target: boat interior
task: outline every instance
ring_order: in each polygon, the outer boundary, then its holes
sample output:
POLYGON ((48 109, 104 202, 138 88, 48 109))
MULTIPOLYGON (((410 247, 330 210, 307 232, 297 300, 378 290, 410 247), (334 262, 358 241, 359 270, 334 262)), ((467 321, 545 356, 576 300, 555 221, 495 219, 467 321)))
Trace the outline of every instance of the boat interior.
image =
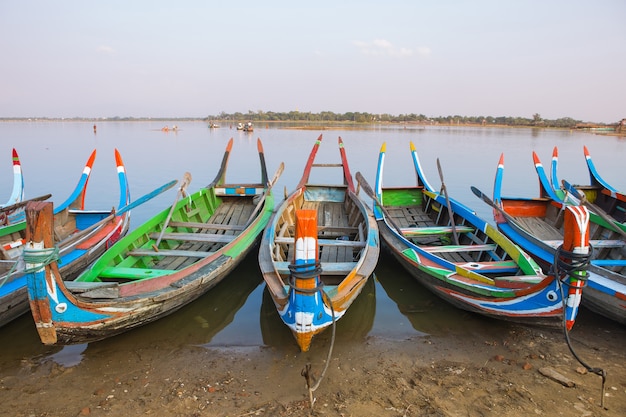
POLYGON ((192 200, 181 209, 174 212, 167 224, 150 230, 139 239, 135 240, 124 256, 120 256, 117 265, 104 269, 99 276, 99 280, 121 282, 158 277, 187 267, 206 257, 214 254, 236 238, 254 218, 261 208, 258 204, 262 196, 257 193, 258 188, 249 194, 242 193, 232 196, 226 191, 219 193, 218 198, 212 197, 213 193, 209 191, 200 197, 192 200))
POLYGON ((273 250, 272 254, 279 273, 284 280, 288 279, 289 273, 288 265, 294 261, 294 245, 296 209, 310 209, 317 210, 319 259, 322 271, 322 280, 327 284, 336 284, 357 265, 362 249, 366 246, 368 219, 364 217, 358 205, 347 191, 347 186, 340 186, 306 185, 306 191, 295 197, 277 220, 276 224, 273 250))

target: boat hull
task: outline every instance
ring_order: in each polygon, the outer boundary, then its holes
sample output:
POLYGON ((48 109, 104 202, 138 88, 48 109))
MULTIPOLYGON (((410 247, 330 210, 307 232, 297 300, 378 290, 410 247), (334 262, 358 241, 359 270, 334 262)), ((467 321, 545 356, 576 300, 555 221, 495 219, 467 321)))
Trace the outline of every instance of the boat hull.
POLYGON ((259 264, 267 287, 283 323, 290 328, 301 350, 306 352, 310 347, 314 336, 323 331, 341 318, 364 288, 377 263, 379 251, 379 239, 377 225, 371 213, 355 191, 341 139, 339 141, 342 162, 339 166, 343 168, 344 184, 322 185, 309 184, 308 179, 320 141, 321 135, 311 152, 299 185, 278 208, 264 233, 259 252, 259 264), (306 289, 294 284, 295 276, 289 266, 296 263, 296 240, 295 234, 296 212, 301 209, 312 210, 317 213, 317 229, 314 237, 318 243, 317 259, 320 267, 317 283, 306 289))
MULTIPOLYGON (((130 223, 130 210, 117 216, 110 211, 83 210, 83 198, 95 157, 95 150, 87 162, 80 179, 71 196, 54 210, 54 242, 59 252, 59 269, 65 280, 73 280, 88 266, 118 240, 127 233, 130 223)), ((10 322, 28 311, 29 305, 27 286, 27 277, 20 259, 27 241, 27 222, 23 220, 0 228, 0 242, 3 246, 1 257, 6 261, 1 265, 6 268, 0 278, 7 280, 0 288, 0 327, 10 322), (18 262, 18 267, 14 270, 8 269, 13 266, 12 262, 18 262)), ((118 210, 129 204, 130 196, 124 164, 117 150, 115 152, 120 193, 118 210)))
POLYGON ((555 276, 542 274, 540 267, 522 250, 493 226, 477 216, 472 210, 447 195, 441 168, 438 163, 442 183, 441 192, 436 192, 424 176, 414 144, 410 143, 417 180, 416 186, 392 187, 383 187, 383 173, 386 154, 386 144, 382 146, 379 156, 375 191, 368 191, 374 198, 374 213, 379 225, 380 234, 385 246, 402 266, 420 283, 436 295, 458 308, 490 317, 525 324, 553 326, 564 325, 566 315, 572 326, 578 306, 578 294, 566 294, 561 288, 560 282, 555 276), (569 307, 565 304, 564 299, 568 299, 569 307))
MULTIPOLYGON (((494 190, 494 201, 499 202, 502 212, 494 211, 494 216, 498 229, 532 256, 537 261, 544 271, 550 271, 553 267, 556 252, 563 240, 562 219, 561 213, 564 206, 563 200, 559 199, 549 182, 537 155, 533 155, 543 198, 531 198, 502 197, 502 186, 504 174, 504 165, 502 159, 497 169, 494 190)), ((622 324, 626 324, 626 278, 622 272, 626 266, 623 253, 626 247, 622 236, 602 218, 591 211, 590 216, 590 243, 593 248, 587 272, 587 284, 582 295, 582 305, 603 316, 622 324)), ((554 160, 552 171, 556 171, 554 160)))
MULTIPOLYGON (((273 211, 274 202, 267 176, 261 142, 257 142, 261 164, 261 183, 243 184, 224 184, 226 168, 233 142, 232 138, 228 144, 218 175, 211 184, 189 195, 185 191, 191 176, 186 174, 173 204, 133 230, 111 247, 73 282, 63 281, 54 261, 43 269, 28 275, 28 292, 31 310, 43 344, 65 344, 86 343, 111 337, 154 321, 172 313, 201 296, 220 282, 257 246, 261 235, 273 211)), ((46 234, 35 229, 35 236, 46 234)), ((272 183, 282 171, 282 166, 272 183)))

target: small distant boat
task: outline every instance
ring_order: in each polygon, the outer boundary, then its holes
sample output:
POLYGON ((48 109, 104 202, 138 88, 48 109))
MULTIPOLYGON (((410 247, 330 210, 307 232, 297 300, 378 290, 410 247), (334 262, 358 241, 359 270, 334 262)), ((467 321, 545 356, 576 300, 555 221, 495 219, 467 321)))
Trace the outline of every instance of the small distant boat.
MULTIPOLYGON (((84 210, 84 202, 86 189, 96 155, 95 149, 91 154, 84 168, 78 183, 70 197, 54 209, 54 230, 49 244, 53 244, 56 249, 61 272, 64 278, 70 280, 74 278, 118 239, 126 233, 129 227, 130 211, 121 209, 130 203, 130 195, 125 167, 117 148, 115 154, 120 192, 118 210, 84 210)), ((0 228, 0 327, 28 311, 27 281, 24 262, 29 263, 28 258, 22 259, 28 237, 29 239, 25 215, 21 220, 0 228)))
POLYGON ((243 125, 243 131, 248 132, 252 132, 254 129, 253 124, 250 122, 249 122, 243 125))
POLYGON ((244 125, 242 123, 238 123, 236 129, 238 130, 242 130, 244 129, 244 125))
MULTIPOLYGON (((13 171, 13 185, 11 194, 9 198, 5 204, 0 205, 0 208, 4 208, 8 206, 12 206, 16 204, 21 202, 24 198, 24 182, 22 170, 21 165, 18 154, 14 147, 12 151, 13 171)), ((6 221, 6 217, 11 215, 12 210, 2 212, 2 217, 0 217, 0 225, 6 221)))
POLYGON ((313 337, 341 318, 362 290, 377 264, 379 249, 378 229, 371 213, 357 194, 349 167, 342 139, 338 138, 341 164, 314 164, 315 158, 322 139, 320 134, 310 154, 301 179, 296 188, 277 209, 263 236, 259 252, 259 264, 268 290, 282 320, 292 331, 301 350, 308 351, 313 337), (313 184, 308 182, 312 168, 333 167, 341 169, 343 180, 340 184, 313 184))
MULTIPOLYGON (((59 265, 54 261, 47 264, 40 260, 34 261, 36 270, 27 276, 31 309, 41 340, 44 344, 62 344, 85 343, 110 337, 154 321, 172 313, 196 299, 224 279, 256 245, 274 209, 274 200, 271 188, 282 171, 282 164, 272 180, 268 181, 263 148, 259 139, 257 145, 261 166, 261 183, 225 183, 227 163, 234 143, 230 138, 218 174, 212 183, 189 195, 185 191, 192 177, 187 173, 178 190, 177 197, 172 205, 136 228, 110 248, 73 282, 66 282, 58 271, 59 265)), ((30 244, 41 248, 41 236, 49 232, 39 230, 41 211, 31 210, 29 217, 35 238, 30 244)))
MULTIPOLYGON (((541 190, 540 197, 531 198, 503 196, 501 191, 504 174, 504 154, 500 157, 494 183, 493 200, 474 190, 477 196, 494 208, 494 218, 499 229, 513 241, 534 257, 546 272, 552 269, 555 257, 568 234, 564 229, 564 214, 571 207, 577 207, 573 201, 566 203, 556 197, 555 191, 551 189, 541 163, 534 153, 535 167, 539 177, 541 190)), ((620 323, 626 324, 626 277, 624 273, 626 269, 626 243, 623 235, 618 226, 611 222, 607 222, 590 209, 589 242, 593 249, 589 258, 583 261, 589 262, 587 269, 587 282, 582 299, 583 306, 620 323)))
MULTIPOLYGON (((441 191, 436 191, 428 182, 422 170, 414 143, 409 143, 417 180, 417 185, 397 187, 383 187, 383 170, 385 161, 386 145, 382 146, 379 155, 375 191, 373 191, 358 172, 357 178, 374 201, 374 212, 383 241, 400 264, 419 282, 435 294, 458 308, 491 317, 526 324, 554 326, 561 325, 565 314, 569 329, 574 324, 581 290, 578 286, 585 272, 572 271, 567 308, 562 296, 560 276, 543 274, 538 264, 528 255, 490 224, 477 216, 471 209, 448 196, 441 169, 438 162, 442 185, 441 191)), ((570 214, 579 216, 584 225, 584 209, 570 214)), ((584 240, 586 229, 575 231, 578 237, 584 240)))
POLYGON ((209 124, 209 128, 211 129, 215 128, 219 128, 220 126, 218 124, 211 122, 209 124))

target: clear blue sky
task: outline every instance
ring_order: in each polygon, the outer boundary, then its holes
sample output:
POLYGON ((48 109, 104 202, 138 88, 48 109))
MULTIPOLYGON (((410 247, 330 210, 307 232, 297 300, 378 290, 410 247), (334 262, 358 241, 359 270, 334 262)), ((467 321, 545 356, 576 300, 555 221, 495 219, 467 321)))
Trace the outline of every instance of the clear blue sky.
POLYGON ((358 112, 404 114, 531 117, 536 113, 547 119, 570 117, 586 121, 614 122, 626 117, 626 0, 451 0, 247 1, 85 1, 7 1, 0 2, 0 117, 115 117, 203 117, 209 114, 255 111, 358 112))

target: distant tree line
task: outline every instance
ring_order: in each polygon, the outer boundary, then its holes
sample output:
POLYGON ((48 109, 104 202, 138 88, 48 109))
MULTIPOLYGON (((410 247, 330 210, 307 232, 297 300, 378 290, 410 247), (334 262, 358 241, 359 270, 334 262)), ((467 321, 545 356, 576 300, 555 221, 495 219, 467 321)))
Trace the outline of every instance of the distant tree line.
POLYGON ((461 124, 487 125, 527 126, 571 128, 583 122, 568 117, 551 120, 541 118, 540 114, 534 114, 532 118, 497 116, 459 116, 461 115, 430 117, 416 113, 395 115, 385 113, 377 114, 362 112, 355 112, 337 113, 326 111, 318 113, 294 111, 282 112, 260 111, 243 113, 239 112, 231 113, 222 112, 216 115, 209 115, 206 120, 225 120, 263 122, 282 121, 305 122, 376 123, 407 123, 430 124, 444 124, 448 125, 461 124))

